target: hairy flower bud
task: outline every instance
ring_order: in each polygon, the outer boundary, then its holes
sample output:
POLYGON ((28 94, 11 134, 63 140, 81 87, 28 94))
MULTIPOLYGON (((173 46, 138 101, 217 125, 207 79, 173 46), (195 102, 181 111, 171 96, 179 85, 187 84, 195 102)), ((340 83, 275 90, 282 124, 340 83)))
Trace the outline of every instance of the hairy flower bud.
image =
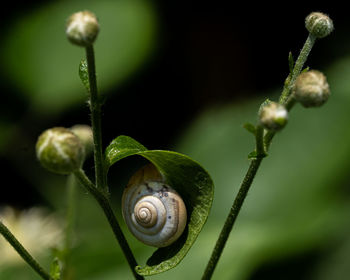
POLYGON ((297 77, 295 85, 294 92, 295 99, 299 102, 305 107, 318 107, 324 104, 328 100, 330 93, 329 85, 326 78, 324 74, 319 71, 315 70, 311 70, 301 74, 297 77))
POLYGON ((92 153, 93 149, 93 144, 94 146, 93 139, 93 135, 91 127, 87 125, 77 124, 79 125, 75 125, 69 129, 80 139, 80 140, 82 144, 85 149, 85 152, 86 156, 87 156, 92 153))
POLYGON ((288 113, 285 107, 282 105, 278 103, 274 102, 269 102, 269 103, 263 106, 262 107, 259 112, 259 120, 261 125, 266 129, 276 131, 282 129, 286 124, 288 120, 288 113))
POLYGON ((93 44, 98 34, 99 30, 99 24, 95 15, 88 11, 83 11, 72 14, 68 19, 66 26, 66 34, 69 40, 74 44, 85 47, 89 46, 93 44))
POLYGON ((79 169, 82 165, 85 157, 84 152, 84 148, 80 140, 74 133, 67 129, 62 127, 56 127, 47 130, 42 133, 39 137, 36 144, 36 155, 42 166, 52 172, 60 174, 68 174, 74 171, 79 169))
POLYGON ((313 12, 306 17, 305 21, 305 25, 307 29, 310 33, 311 34, 318 38, 323 38, 329 35, 333 30, 334 29, 333 22, 330 18, 330 17, 322 13, 318 12, 313 12))

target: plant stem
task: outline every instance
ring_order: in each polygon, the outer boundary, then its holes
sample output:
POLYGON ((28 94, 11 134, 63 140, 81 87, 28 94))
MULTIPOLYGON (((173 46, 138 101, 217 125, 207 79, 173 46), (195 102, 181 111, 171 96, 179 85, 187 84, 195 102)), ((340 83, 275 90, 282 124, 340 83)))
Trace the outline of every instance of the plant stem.
POLYGON ((89 179, 86 175, 83 170, 77 170, 74 174, 81 184, 92 194, 99 204, 103 210, 108 221, 119 244, 123 252, 134 275, 135 279, 139 279, 141 280, 145 278, 136 273, 135 268, 138 265, 127 242, 125 237, 116 218, 112 209, 108 198, 105 193, 99 189, 95 187, 95 186, 89 179))
POLYGON ((202 280, 211 279, 213 273, 219 259, 221 255, 227 240, 239 213, 245 198, 247 194, 263 158, 257 158, 252 160, 248 170, 239 190, 222 229, 205 271, 203 275, 202 280))
POLYGON ((261 125, 257 125, 256 134, 256 156, 259 157, 265 157, 266 155, 264 144, 264 129, 261 125))
POLYGON ((106 192, 108 192, 105 176, 105 171, 103 157, 102 141, 101 116, 101 103, 98 94, 96 78, 95 65, 94 50, 92 45, 87 47, 86 48, 86 55, 88 68, 88 72, 90 91, 90 102, 91 120, 92 128, 94 143, 94 152, 95 174, 95 181, 97 188, 102 189, 106 192))
MULTIPOLYGON (((213 273, 224 248, 237 217, 243 204, 244 200, 248 193, 250 187, 262 161, 264 156, 268 150, 272 140, 276 133, 275 131, 268 131, 263 138, 263 129, 258 124, 257 129, 256 144, 257 158, 252 160, 248 170, 242 183, 238 193, 227 217, 225 223, 217 241, 205 271, 203 275, 202 280, 206 280, 211 279, 213 273)), ((294 97, 290 96, 285 103, 285 106, 289 112, 295 104, 294 97)))
POLYGON ((296 79, 297 77, 300 73, 303 67, 303 66, 307 59, 309 54, 311 51, 313 46, 314 46, 316 39, 316 37, 311 34, 310 33, 306 40, 302 49, 301 50, 297 60, 295 63, 294 67, 289 80, 285 85, 281 95, 280 98, 279 103, 283 105, 287 101, 293 87, 296 79))
POLYGON ((15 237, 5 225, 0 221, 0 232, 4 237, 12 246, 27 264, 28 264, 40 275, 42 279, 49 280, 52 278, 50 276, 39 264, 29 253, 15 237))
POLYGON ((106 176, 104 162, 103 158, 102 141, 101 116, 101 103, 98 95, 95 68, 95 62, 93 45, 86 47, 86 52, 90 91, 90 101, 91 119, 94 143, 95 180, 96 186, 91 182, 82 170, 80 170, 74 173, 80 182, 95 198, 103 210, 116 238, 123 252, 134 275, 135 279, 145 279, 136 273, 135 268, 138 265, 125 238, 122 232, 118 222, 110 205, 108 197, 108 187, 106 183, 106 176))
MULTIPOLYGON (((202 278, 202 280, 206 280, 211 279, 213 273, 224 248, 237 217, 243 204, 244 200, 248 193, 250 187, 261 163, 264 158, 260 156, 267 151, 275 134, 275 131, 268 131, 263 138, 262 128, 257 125, 256 146, 257 158, 253 159, 246 174, 231 208, 213 251, 202 278)), ((296 78, 300 73, 314 44, 317 39, 312 35, 310 33, 299 55, 292 72, 287 79, 280 97, 279 103, 285 106, 289 112, 295 104, 295 100, 291 94, 296 78)))

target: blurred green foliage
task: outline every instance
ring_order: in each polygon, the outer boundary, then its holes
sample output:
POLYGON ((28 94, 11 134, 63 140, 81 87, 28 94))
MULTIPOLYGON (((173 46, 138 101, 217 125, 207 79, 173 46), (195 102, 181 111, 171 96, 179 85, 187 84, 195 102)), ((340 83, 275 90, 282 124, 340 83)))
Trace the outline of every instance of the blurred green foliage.
MULTIPOLYGON (((321 252, 321 256, 310 271, 307 280, 346 280, 350 274, 348 262, 350 255, 350 195, 346 189, 349 176, 350 152, 350 131, 346 124, 350 117, 350 57, 344 57, 324 71, 328 78, 332 94, 328 102, 321 108, 305 110, 298 105, 291 112, 289 122, 285 129, 275 137, 268 156, 263 162, 212 279, 248 280, 256 270, 266 264, 297 258, 314 251, 321 252)), ((62 40, 64 29, 62 24, 69 14, 83 6, 95 12, 100 19, 103 28, 97 41, 96 54, 99 76, 99 85, 103 91, 120 83, 139 67, 151 50, 154 41, 155 15, 148 1, 75 1, 54 3, 23 17, 20 22, 14 25, 12 35, 6 39, 6 52, 2 53, 3 70, 35 109, 44 112, 58 113, 72 105, 83 101, 83 88, 77 76, 79 60, 84 56, 82 49, 71 46, 66 40, 62 40)), ((213 178, 216 188, 213 207, 208 221, 191 250, 179 266, 151 279, 200 279, 227 214, 249 163, 247 156, 254 147, 254 139, 242 126, 247 122, 254 122, 262 99, 212 108, 201 114, 179 138, 175 150, 188 155, 202 164, 213 178)), ((77 204, 76 239, 71 261, 75 278, 88 280, 133 279, 129 269, 101 211, 91 197, 80 190, 77 204)), ((62 187, 65 183, 62 177, 49 176, 38 178, 38 187, 55 210, 63 215, 65 202, 62 187)), ((33 280, 39 278, 24 264, 5 268, 0 271, 0 279, 33 280)), ((143 245, 127 232, 127 237, 138 261, 143 264, 154 250, 143 245)), ((0 122, 0 129, 5 132, 0 135, 0 149, 12 129, 11 124, 0 122)), ((52 259, 44 255, 41 260, 48 267, 52 259)), ((276 97, 276 91, 266 92, 265 97, 276 97)), ((114 197, 115 207, 119 213, 120 200, 114 197)), ((110 186, 115 193, 123 184, 110 186)))
POLYGON ((31 105, 33 110, 51 114, 58 113, 84 100, 84 89, 77 77, 79 61, 85 56, 84 48, 74 46, 65 39, 65 22, 69 15, 84 8, 93 11, 99 19, 101 30, 96 43, 96 63, 98 70, 99 87, 103 92, 121 83, 139 68, 149 54, 154 44, 155 35, 156 19, 152 4, 148 1, 133 1, 121 0, 115 1, 103 0, 99 1, 85 0, 75 0, 73 1, 55 1, 18 18, 13 24, 11 31, 5 40, 1 57, 1 70, 13 84, 17 87, 31 105))

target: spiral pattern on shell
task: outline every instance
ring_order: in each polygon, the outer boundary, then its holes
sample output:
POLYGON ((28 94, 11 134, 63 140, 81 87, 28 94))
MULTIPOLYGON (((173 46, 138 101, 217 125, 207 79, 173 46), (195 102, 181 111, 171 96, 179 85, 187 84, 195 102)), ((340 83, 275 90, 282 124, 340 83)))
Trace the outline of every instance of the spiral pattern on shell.
POLYGON ((144 173, 148 172, 155 172, 147 167, 135 174, 124 191, 122 201, 123 217, 129 229, 136 238, 148 245, 158 247, 165 247, 176 241, 184 231, 186 224, 187 216, 185 204, 177 192, 164 182, 157 179, 151 179, 144 173), (140 180, 140 177, 147 180, 140 180))

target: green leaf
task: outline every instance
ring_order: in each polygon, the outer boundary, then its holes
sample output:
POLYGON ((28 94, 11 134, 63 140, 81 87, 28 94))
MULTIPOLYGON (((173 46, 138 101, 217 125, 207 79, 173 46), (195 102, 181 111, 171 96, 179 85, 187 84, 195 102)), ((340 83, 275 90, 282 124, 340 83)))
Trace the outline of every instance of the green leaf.
POLYGON ((79 76, 84 86, 89 93, 90 91, 90 86, 89 81, 88 68, 87 61, 84 59, 82 59, 79 65, 79 76))
POLYGON ((118 161, 124 158, 138 153, 139 152, 147 151, 147 149, 141 144, 132 138, 127 136, 122 135, 114 139, 106 149, 105 158, 106 161, 106 165, 108 168, 118 161))
POLYGON ((185 203, 188 214, 188 222, 185 231, 179 239, 169 246, 157 249, 147 261, 147 265, 135 268, 139 274, 147 276, 157 274, 168 270, 176 266, 185 256, 195 241, 206 221, 212 204, 214 187, 213 182, 208 173, 196 162, 190 158, 182 154, 170 151, 158 150, 148 150, 142 145, 130 137, 124 136, 119 136, 106 148, 106 164, 107 168, 123 158, 134 155, 141 156, 153 163, 160 172, 166 179, 167 183, 173 187, 182 197, 185 203))
POLYGON ((256 129, 255 125, 254 125, 250 123, 245 123, 243 126, 247 131, 251 133, 255 136, 256 134, 256 129))
POLYGON ((61 275, 60 270, 61 270, 60 265, 58 258, 55 258, 51 264, 50 271, 50 275, 52 279, 53 280, 60 280, 60 273, 61 275))
POLYGON ((308 67, 304 68, 301 72, 302 73, 308 72, 310 69, 310 67, 308 67))
POLYGON ((9 23, 2 42, 1 61, 0 68, 9 80, 29 102, 33 110, 50 114, 59 113, 72 106, 83 102, 86 97, 76 72, 76 66, 85 53, 84 48, 73 45, 66 39, 65 28, 66 19, 73 13, 83 9, 89 10, 95 13, 99 20, 100 26, 100 32, 94 45, 98 87, 101 93, 121 84, 141 67, 151 52, 155 43, 156 17, 153 5, 150 1, 142 0, 136 1, 122 0, 116 1, 102 0, 98 1, 88 0, 67 0, 65 1, 46 1, 38 8, 19 15, 17 20, 13 24, 9 23))

